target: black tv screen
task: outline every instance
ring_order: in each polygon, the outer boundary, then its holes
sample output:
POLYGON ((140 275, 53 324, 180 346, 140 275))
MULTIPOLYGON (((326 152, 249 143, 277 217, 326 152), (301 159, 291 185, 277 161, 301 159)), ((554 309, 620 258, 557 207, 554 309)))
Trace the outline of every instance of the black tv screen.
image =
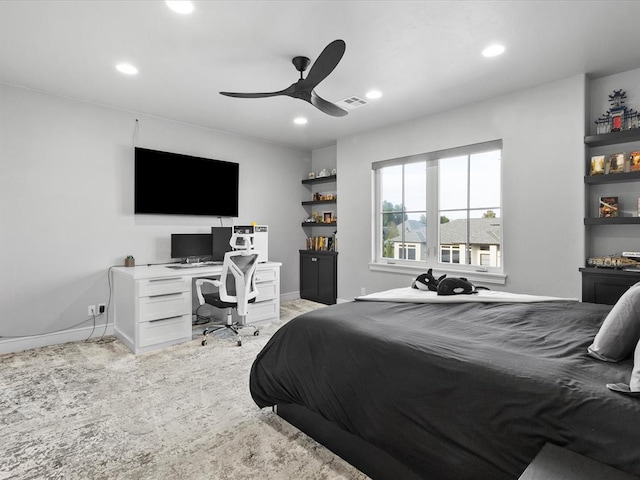
POLYGON ((197 215, 225 217, 238 217, 238 207, 239 164, 230 162, 135 147, 134 212, 140 214, 197 215))

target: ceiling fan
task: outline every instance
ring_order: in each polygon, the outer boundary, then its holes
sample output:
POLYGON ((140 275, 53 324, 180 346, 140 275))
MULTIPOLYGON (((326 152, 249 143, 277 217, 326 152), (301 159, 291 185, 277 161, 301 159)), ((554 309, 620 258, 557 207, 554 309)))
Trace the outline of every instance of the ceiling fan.
POLYGON ((346 110, 322 98, 315 93, 314 88, 333 71, 343 56, 347 45, 343 40, 338 39, 328 44, 320 54, 309 71, 306 78, 303 78, 303 73, 310 64, 310 59, 303 56, 297 56, 292 59, 292 63, 300 74, 300 79, 283 90, 263 93, 252 93, 218 92, 222 95, 239 98, 260 98, 276 96, 287 96, 303 100, 311 104, 326 114, 338 117, 348 115, 346 110))

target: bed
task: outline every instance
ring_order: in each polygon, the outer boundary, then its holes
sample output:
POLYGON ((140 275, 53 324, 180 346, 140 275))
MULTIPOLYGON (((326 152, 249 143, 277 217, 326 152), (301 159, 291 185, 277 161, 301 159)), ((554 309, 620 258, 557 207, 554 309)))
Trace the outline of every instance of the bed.
POLYGON ((256 358, 251 370, 250 391, 259 408, 274 406, 281 415, 375 479, 517 479, 546 443, 552 443, 634 475, 640 475, 640 400, 607 390, 606 383, 627 382, 634 362, 632 358, 616 363, 598 361, 587 354, 587 349, 612 306, 546 298, 540 301, 418 303, 388 300, 355 301, 323 308, 297 317, 277 331, 256 358))

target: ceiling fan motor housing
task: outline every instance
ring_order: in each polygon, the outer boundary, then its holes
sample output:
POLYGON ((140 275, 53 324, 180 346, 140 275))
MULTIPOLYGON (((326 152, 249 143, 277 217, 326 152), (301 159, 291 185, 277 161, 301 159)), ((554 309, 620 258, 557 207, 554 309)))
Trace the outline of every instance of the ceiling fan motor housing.
POLYGON ((307 57, 301 56, 297 56, 292 59, 292 62, 296 69, 298 71, 301 73, 305 71, 308 67, 310 63, 310 59, 307 57))

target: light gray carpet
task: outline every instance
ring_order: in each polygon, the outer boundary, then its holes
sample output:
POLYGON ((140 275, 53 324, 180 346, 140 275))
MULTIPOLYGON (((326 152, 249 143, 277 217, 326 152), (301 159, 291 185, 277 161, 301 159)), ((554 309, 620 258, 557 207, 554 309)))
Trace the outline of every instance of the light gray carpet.
POLYGON ((275 330, 283 323, 299 314, 322 306, 302 299, 283 303, 280 324, 265 327, 259 336, 244 335, 242 348, 236 345, 230 333, 211 337, 207 346, 201 346, 199 337, 185 344, 135 356, 121 343, 76 342, 0 356, 0 479, 183 479, 344 479, 363 480, 369 478, 265 408, 259 410, 250 397, 248 386, 249 371, 254 358, 275 330))

